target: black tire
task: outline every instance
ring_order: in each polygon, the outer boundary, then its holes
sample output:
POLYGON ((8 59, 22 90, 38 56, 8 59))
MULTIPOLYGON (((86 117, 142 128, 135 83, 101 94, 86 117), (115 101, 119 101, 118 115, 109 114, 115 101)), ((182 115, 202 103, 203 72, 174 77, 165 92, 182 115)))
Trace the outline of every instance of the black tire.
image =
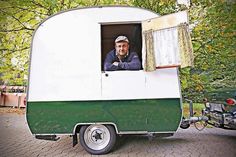
POLYGON ((79 137, 81 145, 82 145, 87 152, 91 154, 98 155, 105 154, 110 152, 114 146, 116 141, 116 133, 114 127, 110 125, 101 125, 93 124, 95 125, 90 125, 82 126, 79 133, 79 137))
POLYGON ((189 122, 183 120, 185 120, 185 116, 184 118, 183 116, 182 121, 180 125, 180 128, 184 129, 188 129, 190 126, 189 122))
POLYGON ((190 124, 185 123, 181 123, 180 128, 184 129, 188 129, 190 126, 190 124))

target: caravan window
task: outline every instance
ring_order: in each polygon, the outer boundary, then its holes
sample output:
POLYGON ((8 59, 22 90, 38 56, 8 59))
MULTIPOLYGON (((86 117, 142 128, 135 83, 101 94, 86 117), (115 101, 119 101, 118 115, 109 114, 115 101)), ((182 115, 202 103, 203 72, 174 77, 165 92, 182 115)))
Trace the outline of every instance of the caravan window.
POLYGON ((101 25, 101 55, 102 63, 101 68, 103 72, 104 70, 104 63, 107 53, 114 49, 115 44, 114 42, 116 38, 120 35, 128 36, 130 48, 131 51, 135 51, 139 56, 141 63, 142 61, 142 52, 141 54, 142 48, 142 43, 141 24, 139 23, 135 23, 133 24, 107 24, 101 25))

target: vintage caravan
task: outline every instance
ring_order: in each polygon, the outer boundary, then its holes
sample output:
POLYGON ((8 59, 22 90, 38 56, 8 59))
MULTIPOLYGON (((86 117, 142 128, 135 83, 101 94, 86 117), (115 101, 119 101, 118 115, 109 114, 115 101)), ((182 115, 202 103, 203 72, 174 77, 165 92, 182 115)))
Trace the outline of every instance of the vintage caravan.
MULTIPOLYGON (((82 146, 90 153, 95 154, 101 154, 108 153, 114 146, 116 139, 116 135, 129 134, 167 134, 172 135, 180 125, 182 118, 181 93, 178 72, 179 66, 185 66, 183 62, 179 30, 181 29, 188 33, 187 25, 188 21, 187 11, 184 11, 162 17, 151 11, 142 8, 118 6, 108 6, 106 7, 96 7, 75 9, 62 12, 52 16, 41 23, 34 33, 32 41, 27 104, 27 122, 32 134, 37 138, 56 140, 58 135, 72 135, 73 139, 73 145, 77 144, 77 133, 82 146), (114 48, 114 40, 119 35, 124 35, 128 37, 130 41, 130 48, 137 52, 142 63, 142 70, 134 70, 104 71, 103 64, 106 55, 110 50, 114 48)), ((191 45, 183 44, 182 48, 186 50, 186 46, 191 48, 191 45)), ((192 58, 190 57, 188 64, 190 63, 192 58)))

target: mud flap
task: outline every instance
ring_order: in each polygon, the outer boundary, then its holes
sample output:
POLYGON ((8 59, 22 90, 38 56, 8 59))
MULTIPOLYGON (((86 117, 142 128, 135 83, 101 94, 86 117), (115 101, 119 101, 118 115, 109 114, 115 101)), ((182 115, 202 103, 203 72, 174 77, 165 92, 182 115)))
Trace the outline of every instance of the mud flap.
POLYGON ((35 135, 35 138, 38 139, 45 140, 56 141, 60 139, 60 137, 58 137, 55 135, 35 135))
POLYGON ((77 143, 78 145, 78 141, 77 134, 76 132, 73 136, 72 134, 73 140, 73 148, 77 143))

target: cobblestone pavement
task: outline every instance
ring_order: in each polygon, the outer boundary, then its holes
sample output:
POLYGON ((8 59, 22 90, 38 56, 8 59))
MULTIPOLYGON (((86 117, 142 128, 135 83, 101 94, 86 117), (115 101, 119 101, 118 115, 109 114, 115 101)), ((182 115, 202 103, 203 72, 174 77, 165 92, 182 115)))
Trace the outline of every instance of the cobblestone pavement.
MULTIPOLYGON (((166 138, 155 138, 152 140, 148 140, 147 136, 124 136, 120 137, 113 152, 103 156, 124 157, 136 156, 169 157, 236 157, 236 131, 219 129, 217 128, 208 128, 200 132, 192 127, 186 130, 179 129, 174 136, 166 138)), ((51 156, 62 157, 85 156, 92 156, 85 151, 84 151, 80 144, 79 144, 72 148, 72 139, 68 136, 62 136, 59 141, 47 141, 34 139, 29 130, 25 119, 25 115, 19 115, 11 113, 12 114, 0 114, 0 156, 13 157, 38 157, 45 156, 49 157, 51 156)))

